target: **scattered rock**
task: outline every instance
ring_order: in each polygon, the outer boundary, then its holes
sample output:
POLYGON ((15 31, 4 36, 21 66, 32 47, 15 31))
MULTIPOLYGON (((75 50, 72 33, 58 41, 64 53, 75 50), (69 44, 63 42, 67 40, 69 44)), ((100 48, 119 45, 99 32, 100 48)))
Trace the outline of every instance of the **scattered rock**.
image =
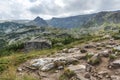
POLYGON ((110 63, 110 64, 112 68, 117 69, 115 68, 120 68, 120 60, 116 60, 110 63))
POLYGON ((68 69, 75 72, 85 72, 86 68, 86 66, 84 65, 71 65, 66 69, 68 69))
POLYGON ((109 57, 109 53, 110 54, 113 52, 110 50, 104 50, 104 51, 100 53, 103 57, 109 57))
POLYGON ((68 48, 68 53, 74 53, 78 52, 79 54, 80 50, 79 48, 70 48, 69 50, 68 48))
POLYGON ((120 76, 112 75, 111 78, 111 80, 120 80, 120 76))
POLYGON ((108 39, 112 38, 111 37, 110 35, 106 35, 104 36, 103 37, 103 38, 108 39))
POLYGON ((83 48, 89 48, 87 49, 91 48, 95 48, 95 46, 88 44, 90 45, 87 45, 83 48))
POLYGON ((58 69, 59 70, 64 69, 64 67, 63 66, 59 66, 58 69))
POLYGON ((22 72, 24 70, 22 68, 18 67, 17 70, 18 72, 22 72))
POLYGON ((89 79, 91 75, 89 74, 91 73, 86 73, 84 77, 89 79))
POLYGON ((93 65, 97 64, 101 62, 101 57, 99 53, 98 54, 94 54, 88 61, 88 63, 93 65))
POLYGON ((86 53, 88 51, 84 49, 81 49, 80 52, 82 53, 86 53))
POLYGON ((103 43, 96 43, 96 47, 100 47, 102 44, 103 43))

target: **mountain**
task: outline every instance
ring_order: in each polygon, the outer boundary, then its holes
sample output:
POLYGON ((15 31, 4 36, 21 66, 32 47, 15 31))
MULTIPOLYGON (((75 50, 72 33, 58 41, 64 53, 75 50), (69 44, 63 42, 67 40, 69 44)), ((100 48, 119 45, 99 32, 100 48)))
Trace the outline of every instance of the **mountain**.
POLYGON ((24 26, 24 24, 21 24, 13 22, 3 22, 5 23, 0 23, 0 31, 3 32, 8 33, 17 29, 24 26))
POLYGON ((84 24, 82 25, 85 27, 98 27, 102 26, 113 25, 113 24, 116 25, 120 23, 120 11, 102 11, 104 12, 100 12, 96 14, 93 18, 84 24))
POLYGON ((88 21, 96 15, 94 14, 87 14, 85 15, 81 15, 68 17, 62 18, 52 18, 51 20, 47 20, 48 24, 51 26, 63 28, 70 28, 79 27, 88 21))
POLYGON ((39 17, 36 17, 35 19, 27 23, 27 25, 31 25, 38 26, 48 26, 47 22, 43 19, 39 17))

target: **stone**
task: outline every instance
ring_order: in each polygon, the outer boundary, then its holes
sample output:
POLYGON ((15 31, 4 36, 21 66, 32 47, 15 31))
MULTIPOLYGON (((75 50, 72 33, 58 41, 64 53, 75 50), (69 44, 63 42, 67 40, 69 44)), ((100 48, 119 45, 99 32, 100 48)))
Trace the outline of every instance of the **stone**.
POLYGON ((67 69, 71 70, 69 71, 80 72, 85 72, 86 68, 86 66, 84 65, 70 65, 67 69))
POLYGON ((81 50, 78 48, 70 48, 69 50, 68 48, 68 53, 75 53, 81 50))
POLYGON ((41 71, 47 71, 53 68, 54 68, 54 63, 51 63, 47 64, 41 68, 41 71))
POLYGON ((103 43, 96 43, 96 47, 100 47, 102 44, 103 43))
POLYGON ((24 70, 22 68, 18 67, 17 70, 18 72, 22 72, 24 70))
POLYGON ((104 38, 107 39, 105 38, 109 39, 112 37, 110 35, 106 35, 102 37, 104 38))
POLYGON ((86 70, 87 72, 91 72, 92 70, 92 66, 89 64, 86 65, 86 70))
POLYGON ((64 67, 63 66, 59 66, 58 69, 59 70, 64 69, 64 67))
POLYGON ((67 53, 68 51, 68 49, 66 48, 62 50, 63 53, 67 53))
POLYGON ((104 70, 106 71, 102 71, 98 72, 98 75, 102 75, 100 76, 105 77, 108 75, 108 71, 104 70))
POLYGON ((84 49, 81 49, 80 52, 82 53, 86 53, 88 51, 84 49))
POLYGON ((101 62, 101 57, 99 53, 95 54, 88 60, 88 63, 93 65, 98 64, 101 62))
POLYGON ((90 80, 86 78, 84 78, 84 76, 77 74, 77 76, 78 80, 90 80))
POLYGON ((120 80, 120 76, 112 75, 111 78, 111 80, 120 80))
POLYGON ((95 46, 89 44, 84 47, 85 48, 89 48, 87 49, 91 48, 94 48, 95 46))
POLYGON ((120 60, 116 60, 110 63, 110 64, 112 68, 117 69, 115 68, 120 68, 120 60))
POLYGON ((89 79, 91 75, 89 74, 91 73, 85 73, 85 76, 84 77, 89 79))
POLYGON ((103 57, 109 57, 109 55, 113 52, 110 50, 105 50, 102 52, 100 52, 103 57))

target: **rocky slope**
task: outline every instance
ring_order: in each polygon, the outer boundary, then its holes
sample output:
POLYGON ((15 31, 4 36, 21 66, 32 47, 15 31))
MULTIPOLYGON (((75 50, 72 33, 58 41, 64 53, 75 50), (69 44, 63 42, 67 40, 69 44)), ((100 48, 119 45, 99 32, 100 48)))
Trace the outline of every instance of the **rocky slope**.
POLYGON ((110 39, 105 40, 96 42, 91 42, 70 48, 66 48, 48 57, 46 56, 42 56, 42 57, 30 60, 29 60, 23 64, 21 64, 18 68, 18 72, 19 76, 22 75, 24 75, 26 73, 32 74, 32 75, 36 76, 36 78, 43 80, 120 80, 120 54, 119 56, 120 47, 119 40, 115 40, 110 38, 110 39))

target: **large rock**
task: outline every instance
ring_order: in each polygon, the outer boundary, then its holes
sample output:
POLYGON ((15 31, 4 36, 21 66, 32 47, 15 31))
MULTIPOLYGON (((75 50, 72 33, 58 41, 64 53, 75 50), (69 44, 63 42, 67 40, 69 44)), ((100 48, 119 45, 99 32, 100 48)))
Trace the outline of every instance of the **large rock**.
POLYGON ((98 52, 97 54, 94 54, 88 61, 88 63, 93 65, 98 64, 101 62, 101 56, 98 52))
POLYGON ((117 69, 115 68, 120 68, 120 60, 116 60, 110 63, 111 67, 117 69))
POLYGON ((40 50, 46 48, 51 48, 52 46, 52 45, 51 41, 44 39, 33 39, 35 40, 31 40, 25 43, 24 48, 25 46, 25 50, 29 51, 30 50, 35 50, 33 49, 37 50, 40 50))
POLYGON ((58 68, 61 66, 72 64, 74 64, 74 62, 78 62, 79 61, 75 58, 71 57, 57 57, 55 58, 45 58, 35 59, 30 62, 30 66, 35 67, 33 68, 38 68, 42 71, 48 71, 49 70, 57 67, 58 68))
POLYGON ((113 52, 110 50, 105 50, 101 52, 100 51, 101 56, 105 57, 109 57, 109 55, 113 52))
POLYGON ((72 65, 67 68, 68 69, 75 72, 79 72, 84 71, 85 73, 86 67, 85 65, 72 65))

